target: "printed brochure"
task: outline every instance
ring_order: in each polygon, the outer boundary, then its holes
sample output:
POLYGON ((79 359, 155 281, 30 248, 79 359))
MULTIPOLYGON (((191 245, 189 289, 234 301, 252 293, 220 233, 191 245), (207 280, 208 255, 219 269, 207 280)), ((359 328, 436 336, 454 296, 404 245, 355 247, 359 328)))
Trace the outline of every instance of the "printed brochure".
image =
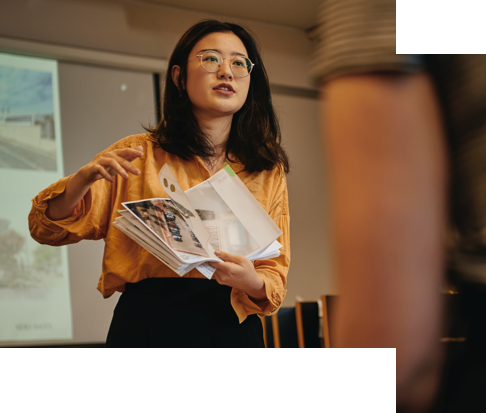
POLYGON ((181 276, 196 267, 206 278, 211 278, 215 270, 209 263, 223 261, 213 253, 218 250, 232 254, 243 255, 253 260, 278 257, 282 246, 276 239, 283 233, 227 163, 223 169, 205 181, 184 192, 167 164, 159 172, 159 180, 170 198, 148 199, 122 203, 125 209, 119 211, 121 216, 116 218, 113 225, 164 263, 181 276))

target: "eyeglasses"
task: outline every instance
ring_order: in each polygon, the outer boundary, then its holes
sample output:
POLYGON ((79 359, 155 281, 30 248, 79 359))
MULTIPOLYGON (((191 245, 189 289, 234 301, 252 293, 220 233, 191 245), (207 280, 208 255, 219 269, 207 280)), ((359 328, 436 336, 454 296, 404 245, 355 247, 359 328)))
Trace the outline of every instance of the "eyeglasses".
MULTIPOLYGON (((200 57, 201 65, 205 71, 213 73, 217 72, 222 65, 224 60, 220 54, 220 53, 210 50, 197 55, 188 61, 189 62, 193 60, 197 57, 200 57)), ((248 76, 251 72, 253 68, 254 64, 246 57, 238 55, 231 59, 225 59, 230 61, 230 67, 232 72, 236 77, 243 78, 248 76)))

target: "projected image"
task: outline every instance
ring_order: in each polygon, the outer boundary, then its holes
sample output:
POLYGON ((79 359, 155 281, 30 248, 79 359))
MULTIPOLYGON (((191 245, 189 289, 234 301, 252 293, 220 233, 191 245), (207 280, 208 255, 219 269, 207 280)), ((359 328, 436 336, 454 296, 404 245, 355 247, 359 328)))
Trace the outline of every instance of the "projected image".
POLYGON ((48 72, 0 65, 0 168, 8 168, 53 171, 57 171, 54 118, 52 73, 48 72))
POLYGON ((44 245, 37 245, 31 253, 26 247, 26 237, 11 227, 10 221, 0 217, 0 260, 2 264, 0 267, 0 297, 12 289, 23 290, 45 288, 52 287, 62 282, 62 262, 61 249, 49 247, 44 245))
POLYGON ((27 220, 32 204, 32 200, 39 191, 64 176, 59 101, 57 61, 0 53, 0 192, 1 196, 0 211, 0 346, 4 342, 20 342, 36 340, 52 340, 71 339, 73 335, 70 299, 68 255, 67 246, 55 247, 39 244, 31 237, 27 220))

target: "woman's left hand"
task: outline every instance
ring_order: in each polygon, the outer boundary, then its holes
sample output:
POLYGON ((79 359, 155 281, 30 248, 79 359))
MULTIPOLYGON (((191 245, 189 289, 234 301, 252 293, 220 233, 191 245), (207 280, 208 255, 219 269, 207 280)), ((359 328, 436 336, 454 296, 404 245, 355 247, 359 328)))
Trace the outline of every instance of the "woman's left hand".
POLYGON ((265 285, 264 281, 257 273, 251 261, 246 256, 235 255, 216 250, 215 254, 225 262, 216 262, 211 264, 216 270, 212 278, 216 280, 219 284, 225 285, 240 289, 244 291, 252 298, 256 300, 262 300, 266 298, 265 285))

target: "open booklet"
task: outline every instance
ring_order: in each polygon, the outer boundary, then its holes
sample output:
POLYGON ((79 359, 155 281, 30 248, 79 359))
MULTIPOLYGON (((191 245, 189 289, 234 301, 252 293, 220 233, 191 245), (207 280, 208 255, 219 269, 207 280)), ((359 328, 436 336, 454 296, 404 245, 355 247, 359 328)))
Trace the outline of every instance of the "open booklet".
POLYGON ((276 239, 283 233, 227 163, 223 169, 205 181, 186 191, 182 190, 168 165, 164 165, 159 174, 159 180, 171 199, 160 198, 121 203, 127 209, 119 210, 120 216, 116 218, 113 225, 147 250, 181 276, 195 268, 208 278, 211 278, 215 270, 209 263, 223 261, 213 253, 218 250, 232 254, 243 255, 252 260, 278 257, 282 246, 276 239))

